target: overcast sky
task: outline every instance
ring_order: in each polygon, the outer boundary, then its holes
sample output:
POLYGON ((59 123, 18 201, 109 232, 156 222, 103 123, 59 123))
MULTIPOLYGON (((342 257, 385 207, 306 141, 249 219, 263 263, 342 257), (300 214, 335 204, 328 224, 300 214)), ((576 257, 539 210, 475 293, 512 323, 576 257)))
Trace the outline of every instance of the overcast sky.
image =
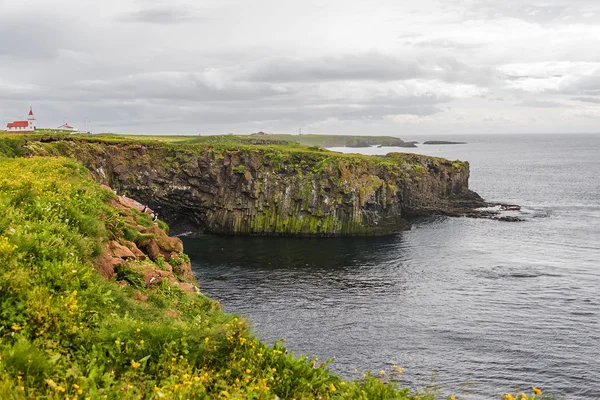
POLYGON ((0 122, 5 123, 24 117, 32 104, 40 127, 55 127, 65 122, 83 128, 85 116, 90 118, 94 130, 135 133, 248 133, 258 131, 296 133, 301 126, 304 133, 388 134, 402 136, 481 133, 600 132, 600 2, 596 0, 373 0, 188 0, 0 0, 0 122))

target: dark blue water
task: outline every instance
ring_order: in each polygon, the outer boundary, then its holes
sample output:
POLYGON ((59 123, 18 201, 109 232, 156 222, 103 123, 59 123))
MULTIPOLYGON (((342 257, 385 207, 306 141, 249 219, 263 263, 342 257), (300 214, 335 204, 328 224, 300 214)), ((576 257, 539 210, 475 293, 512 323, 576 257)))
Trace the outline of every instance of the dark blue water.
MULTIPOLYGON (((394 236, 378 238, 315 239, 253 238, 203 236, 183 239, 204 293, 221 301, 225 310, 245 315, 252 321, 259 336, 269 342, 283 337, 288 347, 298 353, 336 359, 329 368, 348 378, 356 377, 356 371, 389 369, 394 363, 405 368, 404 383, 413 387, 426 386, 433 376, 442 393, 458 395, 462 398, 490 398, 518 387, 525 390, 534 385, 570 399, 600 399, 600 136, 469 136, 451 138, 470 142, 466 145, 420 147, 416 152, 471 161, 471 187, 488 200, 522 204, 526 222, 512 223, 478 219, 437 217, 416 221, 412 230, 394 236)), ((371 148, 363 151, 380 154, 403 149, 371 148)))

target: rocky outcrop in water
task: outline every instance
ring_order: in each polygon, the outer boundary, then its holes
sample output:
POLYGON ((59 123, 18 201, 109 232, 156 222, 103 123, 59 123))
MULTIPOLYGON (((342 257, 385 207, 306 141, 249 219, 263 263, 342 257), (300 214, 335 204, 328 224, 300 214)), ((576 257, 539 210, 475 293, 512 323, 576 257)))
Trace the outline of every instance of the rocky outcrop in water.
POLYGON ((29 154, 70 156, 78 159, 88 167, 95 179, 157 210, 161 217, 179 230, 200 230, 212 233, 232 235, 342 236, 357 235, 385 235, 405 229, 409 226, 405 217, 438 213, 460 215, 485 204, 481 198, 468 189, 469 163, 412 154, 393 153, 383 157, 348 155, 302 147, 250 146, 231 147, 170 145, 156 142, 61 140, 28 143, 26 147, 29 154))

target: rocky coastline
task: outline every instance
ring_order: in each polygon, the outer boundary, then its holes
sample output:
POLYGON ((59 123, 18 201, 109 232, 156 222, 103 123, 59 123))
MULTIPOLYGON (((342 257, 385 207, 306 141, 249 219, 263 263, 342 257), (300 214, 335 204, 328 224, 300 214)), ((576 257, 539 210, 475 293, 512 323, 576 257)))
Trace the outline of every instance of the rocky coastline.
POLYGON ((30 141, 24 148, 31 155, 59 155, 75 158, 87 166, 95 180, 156 209, 166 221, 178 231, 196 231, 227 235, 298 236, 309 237, 374 236, 391 234, 410 228, 410 217, 436 214, 458 216, 497 218, 498 212, 476 210, 492 206, 468 188, 469 163, 413 154, 391 153, 384 157, 345 155, 320 149, 271 145, 221 146, 187 146, 150 142, 141 143, 127 140, 59 140, 30 141))

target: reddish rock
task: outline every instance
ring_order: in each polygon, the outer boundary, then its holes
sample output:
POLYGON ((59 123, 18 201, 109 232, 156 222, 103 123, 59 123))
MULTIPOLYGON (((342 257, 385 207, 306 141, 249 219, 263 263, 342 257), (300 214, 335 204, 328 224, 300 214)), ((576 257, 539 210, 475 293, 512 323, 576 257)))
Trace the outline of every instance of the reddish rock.
POLYGON ((187 283, 179 282, 178 284, 179 288, 188 293, 193 294, 198 293, 198 291, 199 291, 197 287, 191 284, 187 283))
POLYGON ((192 270, 191 265, 188 261, 187 263, 182 264, 174 267, 173 270, 176 275, 181 278, 189 282, 196 282, 196 278, 192 270))
POLYGON ((170 282, 168 283, 175 284, 176 280, 172 273, 167 271, 158 270, 152 269, 143 270, 142 273, 146 287, 158 284, 163 281, 170 282))
POLYGON ((170 237, 161 229, 155 225, 148 228, 144 228, 141 233, 150 233, 154 234, 156 241, 160 248, 169 253, 174 251, 179 252, 183 252, 183 246, 182 241, 178 238, 174 237, 170 237))
POLYGON ((119 266, 124 265, 126 265, 126 263, 123 259, 115 257, 112 257, 110 260, 112 267, 113 270, 119 266))
POLYGON ((165 261, 164 263, 165 267, 168 272, 173 273, 174 269, 173 268, 169 263, 165 261))
POLYGON ((145 254, 137 247, 135 243, 128 241, 124 241, 123 244, 130 249, 135 256, 137 260, 144 260, 147 258, 145 254))
POLYGON ((131 208, 135 209, 139 211, 143 210, 144 206, 144 205, 132 199, 125 196, 116 196, 116 202, 126 208, 131 208))
POLYGON ((158 246, 157 241, 153 238, 144 241, 140 243, 138 247, 153 261, 157 261, 158 257, 162 255, 160 251, 160 247, 158 246))
POLYGON ((128 248, 125 246, 121 245, 117 242, 112 240, 109 244, 109 250, 112 256, 123 259, 135 259, 137 258, 135 254, 128 248))
POLYGON ((114 270, 115 266, 113 262, 113 258, 111 256, 108 251, 104 251, 96 260, 96 267, 101 276, 108 280, 112 279, 115 275, 114 270))

